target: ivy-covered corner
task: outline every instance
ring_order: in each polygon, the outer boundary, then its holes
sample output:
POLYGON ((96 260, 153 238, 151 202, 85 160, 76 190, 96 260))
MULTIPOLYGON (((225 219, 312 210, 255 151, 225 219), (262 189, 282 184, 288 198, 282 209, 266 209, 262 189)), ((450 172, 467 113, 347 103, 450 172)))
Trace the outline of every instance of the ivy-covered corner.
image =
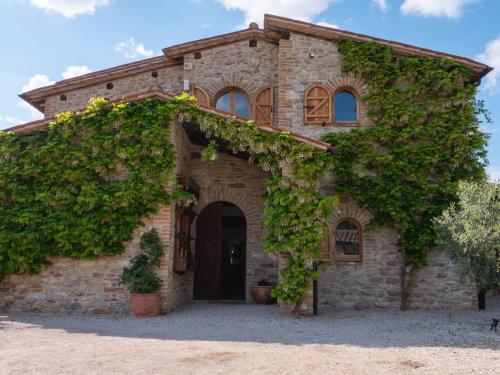
POLYGON ((436 235, 433 228, 432 220, 457 199, 457 188, 459 181, 484 179, 485 175, 487 135, 481 131, 480 124, 483 119, 490 120, 482 101, 476 100, 476 88, 471 82, 472 74, 466 67, 449 59, 396 55, 390 47, 372 42, 361 43, 350 41, 341 41, 339 47, 344 73, 360 77, 368 84, 369 93, 361 99, 367 103, 369 109, 367 115, 374 124, 364 129, 355 129, 348 132, 330 133, 322 138, 332 146, 332 170, 336 177, 335 191, 351 197, 361 205, 370 209, 376 214, 373 225, 388 225, 400 231, 400 242, 406 265, 403 269, 402 282, 402 308, 406 309, 409 287, 413 268, 426 264, 426 253, 436 245, 436 235))

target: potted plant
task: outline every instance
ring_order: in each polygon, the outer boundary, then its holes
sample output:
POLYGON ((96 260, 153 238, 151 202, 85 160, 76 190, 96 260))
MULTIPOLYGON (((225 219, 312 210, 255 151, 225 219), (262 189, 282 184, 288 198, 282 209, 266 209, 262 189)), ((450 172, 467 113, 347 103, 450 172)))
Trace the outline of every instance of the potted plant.
POLYGON ((156 229, 152 229, 141 236, 140 245, 141 252, 131 259, 130 266, 124 268, 121 280, 122 284, 128 285, 128 289, 131 294, 130 309, 131 315, 135 317, 150 317, 159 315, 160 305, 160 297, 159 290, 161 286, 161 278, 156 274, 155 270, 159 265, 164 252, 158 233, 156 229))
POLYGON ((270 304, 274 301, 271 296, 271 292, 274 287, 269 281, 263 279, 258 282, 256 286, 252 286, 250 290, 253 299, 255 303, 260 304, 270 304))

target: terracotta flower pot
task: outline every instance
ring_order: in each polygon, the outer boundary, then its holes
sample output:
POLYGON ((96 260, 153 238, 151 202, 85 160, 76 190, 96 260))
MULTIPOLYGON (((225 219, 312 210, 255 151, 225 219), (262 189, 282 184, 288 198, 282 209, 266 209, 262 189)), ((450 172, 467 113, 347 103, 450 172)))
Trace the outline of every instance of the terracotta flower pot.
POLYGON ((269 304, 271 301, 271 292, 274 287, 272 286, 252 286, 250 290, 251 294, 252 297, 255 303, 260 304, 269 304))
POLYGON ((151 317, 159 315, 160 307, 160 293, 149 293, 147 294, 131 294, 130 310, 130 314, 135 317, 151 317))

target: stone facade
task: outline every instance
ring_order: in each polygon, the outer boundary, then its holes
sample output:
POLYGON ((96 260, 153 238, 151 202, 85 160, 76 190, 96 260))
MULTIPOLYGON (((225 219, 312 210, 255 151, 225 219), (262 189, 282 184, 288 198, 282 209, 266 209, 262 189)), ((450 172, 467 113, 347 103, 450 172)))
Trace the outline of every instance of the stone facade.
MULTIPOLYGON (((367 90, 365 83, 356 78, 342 74, 338 49, 332 41, 291 33, 289 39, 281 39, 279 44, 259 39, 256 46, 250 46, 248 40, 212 47, 197 53, 186 53, 181 64, 157 70, 157 77, 153 77, 152 72, 145 72, 113 80, 113 88, 109 89, 102 83, 64 93, 66 100, 57 95, 46 98, 45 116, 49 117, 59 112, 83 108, 90 98, 102 96, 113 99, 146 91, 155 85, 175 94, 182 92, 184 79, 208 92, 212 104, 218 92, 226 87, 238 87, 246 92, 252 105, 258 90, 270 86, 274 86, 274 125, 317 139, 323 134, 333 131, 346 131, 353 128, 371 126, 366 114, 366 105, 359 99, 367 90), (304 93, 313 84, 324 84, 334 93, 340 88, 347 87, 358 95, 358 122, 347 124, 330 123, 325 126, 304 124, 304 93)), ((134 232, 134 240, 127 244, 125 254, 113 257, 103 257, 93 261, 54 259, 52 266, 45 268, 37 275, 12 275, 0 284, 0 310, 21 311, 123 313, 128 310, 128 292, 119 283, 123 267, 131 256, 137 253, 140 235, 153 226, 159 229, 161 238, 166 247, 166 255, 160 267, 160 275, 163 281, 161 310, 165 313, 193 297, 193 272, 177 275, 173 270, 174 206, 160 207, 157 214, 144 220, 145 225, 134 232)), ((216 201, 228 201, 243 210, 247 224, 246 300, 250 301, 249 288, 261 279, 277 280, 277 265, 261 249, 264 183, 266 176, 257 166, 235 157, 221 153, 212 167, 200 161, 201 147, 191 143, 179 125, 172 123, 177 159, 176 174, 194 180, 200 188, 200 199, 194 210, 199 213, 209 204, 216 201)), ((398 307, 401 299, 400 276, 402 262, 397 233, 389 228, 366 229, 372 214, 349 201, 343 201, 331 223, 333 229, 336 220, 346 217, 356 220, 362 227, 362 260, 358 262, 322 262, 318 285, 318 308, 332 307, 339 308, 398 307)), ((410 301, 411 308, 427 308, 460 309, 477 307, 477 299, 472 287, 458 279, 449 260, 435 251, 429 255, 427 266, 416 271, 410 301)), ((334 177, 328 175, 323 184, 326 192, 332 192, 334 177)), ((313 300, 310 292, 306 297, 308 313, 313 300)))
MULTIPOLYGON (((266 87, 273 86, 276 90, 278 83, 278 73, 276 68, 278 61, 278 45, 258 39, 256 47, 250 47, 248 41, 244 41, 209 49, 201 52, 200 58, 196 59, 193 52, 184 56, 184 79, 188 79, 192 85, 202 87, 208 94, 213 105, 217 94, 226 87, 237 87, 247 93, 252 109, 257 92, 266 87)), ((278 126, 279 100, 275 94, 274 107, 274 124, 278 126)))
POLYGON ((336 211, 330 223, 332 234, 335 225, 340 219, 349 218, 356 221, 361 226, 361 261, 352 262, 338 261, 333 256, 331 261, 325 262, 321 265, 320 277, 318 281, 318 302, 319 308, 326 307, 349 308, 386 307, 399 307, 401 296, 400 278, 402 259, 397 243, 398 237, 396 232, 388 228, 380 228, 367 230, 366 226, 372 218, 371 212, 360 208, 353 202, 348 200, 342 202, 336 211))
POLYGON ((183 70, 182 65, 176 65, 156 70, 158 77, 153 77, 152 72, 146 72, 89 86, 84 88, 72 90, 64 93, 66 100, 61 100, 60 95, 49 96, 46 100, 44 114, 46 118, 61 112, 68 111, 79 110, 86 107, 91 97, 104 97, 108 99, 117 99, 149 90, 153 87, 159 86, 165 90, 177 94, 182 93, 183 81, 183 70), (112 83, 113 87, 111 90, 107 88, 107 83, 112 83))
POLYGON ((363 81, 357 78, 343 74, 341 70, 340 56, 337 45, 331 41, 303 36, 298 34, 291 34, 290 39, 281 41, 279 48, 279 101, 281 110, 278 117, 280 126, 285 127, 292 131, 318 139, 324 134, 334 131, 345 131, 353 128, 370 126, 370 122, 366 115, 367 107, 360 98, 367 92, 367 88, 363 81), (325 126, 304 124, 304 94, 309 87, 316 84, 326 85, 333 94, 341 88, 347 88, 356 93, 358 100, 358 122, 346 124, 342 123, 329 123, 325 126))
POLYGON ((460 279, 454 269, 453 263, 448 257, 436 250, 434 250, 428 254, 426 266, 416 270, 413 279, 410 290, 409 301, 409 308, 416 308, 454 310, 477 309, 478 305, 478 298, 475 289, 470 282, 460 279))
MULTIPOLYGON (((167 255, 172 253, 170 245, 171 225, 170 217, 171 206, 162 206, 154 217, 144 220, 144 227, 139 228, 135 231, 133 240, 127 244, 125 253, 119 256, 103 257, 93 261, 85 260, 59 259, 52 259, 53 264, 44 268, 38 275, 10 275, 0 286, 0 311, 60 312, 97 313, 126 313, 128 309, 128 293, 125 287, 119 284, 123 268, 128 264, 129 258, 138 253, 140 235, 153 227, 158 229, 162 241, 166 246, 167 255)), ((161 306, 163 311, 167 311, 174 307, 178 293, 172 293, 174 288, 173 283, 164 283, 161 292, 162 297, 161 306)), ((171 256, 167 256, 162 262, 159 273, 164 282, 171 268, 171 256)))

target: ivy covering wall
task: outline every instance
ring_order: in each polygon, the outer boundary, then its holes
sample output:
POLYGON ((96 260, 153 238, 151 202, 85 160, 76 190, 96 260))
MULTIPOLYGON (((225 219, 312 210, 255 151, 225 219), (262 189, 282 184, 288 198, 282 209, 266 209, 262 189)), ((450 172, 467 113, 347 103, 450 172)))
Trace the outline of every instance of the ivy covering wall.
POLYGON ((446 59, 439 60, 422 57, 396 56, 389 47, 373 43, 357 43, 346 41, 339 44, 344 73, 362 76, 369 88, 369 94, 362 98, 370 108, 367 114, 374 124, 368 128, 328 134, 323 138, 333 146, 331 154, 295 140, 286 131, 273 133, 262 131, 251 121, 245 123, 200 111, 191 97, 185 95, 168 101, 149 99, 125 104, 109 105, 103 99, 95 100, 83 113, 63 113, 48 128, 27 134, 0 133, 0 280, 9 273, 35 273, 53 257, 93 259, 98 256, 120 254, 143 218, 154 213, 159 204, 165 204, 182 195, 172 188, 175 159, 169 126, 175 120, 197 126, 211 141, 201 158, 211 164, 216 158, 218 147, 248 154, 269 176, 266 181, 263 248, 270 254, 287 256, 288 262, 282 271, 282 281, 272 293, 282 301, 298 303, 317 275, 312 263, 319 257, 319 243, 327 234, 326 223, 337 201, 336 197, 324 197, 319 190, 319 179, 330 167, 336 176, 336 191, 352 198, 375 213, 374 225, 389 225, 399 230, 407 264, 423 265, 427 251, 436 243, 431 220, 456 199, 456 188, 459 180, 484 178, 486 136, 479 129, 479 116, 486 113, 481 103, 475 100, 476 88, 470 84, 471 72, 461 65, 446 59))
POLYGON ((254 162, 267 172, 264 221, 265 235, 263 246, 268 253, 289 255, 289 262, 282 272, 283 282, 275 289, 275 297, 295 304, 308 289, 314 276, 313 261, 318 255, 318 244, 326 234, 326 222, 335 199, 323 197, 319 191, 318 179, 330 165, 330 154, 297 141, 286 132, 273 133, 262 131, 252 121, 244 123, 199 111, 192 97, 184 95, 168 101, 150 99, 125 104, 109 105, 103 99, 95 100, 83 113, 63 113, 48 128, 27 134, 2 133, 0 140, 0 271, 0 278, 10 273, 35 273, 53 257, 63 257, 93 259, 99 256, 119 254, 124 251, 123 242, 131 239, 133 230, 141 225, 141 219, 154 213, 158 206, 184 195, 174 190, 173 198, 166 187, 172 187, 175 158, 169 127, 173 120, 197 126, 212 142, 203 153, 203 159, 210 162, 216 159, 217 147, 223 146, 235 152, 244 152, 250 155, 250 162, 254 162), (283 175, 283 168, 289 172, 283 175))
POLYGON ((472 74, 466 67, 448 59, 434 59, 427 57, 397 56, 390 47, 374 43, 358 43, 344 40, 339 46, 344 73, 362 77, 368 86, 369 93, 361 99, 369 105, 367 115, 374 124, 364 129, 355 129, 348 132, 330 133, 322 138, 332 146, 333 158, 332 169, 336 177, 336 191, 351 197, 361 205, 370 208, 376 215, 372 225, 388 225, 399 230, 407 264, 416 266, 425 264, 426 254, 435 244, 436 237, 431 220, 440 214, 456 197, 457 185, 460 180, 480 179, 484 178, 487 136, 480 130, 480 119, 483 115, 489 120, 482 103, 476 100, 476 88, 471 84, 472 74))
POLYGON ((131 239, 133 230, 141 224, 141 218, 154 213, 159 203, 168 203, 170 198, 165 189, 171 182, 171 173, 175 163, 175 157, 170 139, 168 108, 153 101, 147 101, 110 106, 102 99, 93 101, 86 111, 74 114, 64 113, 47 128, 27 134, 1 133, 0 141, 0 279, 8 273, 35 273, 52 257, 63 257, 91 259, 101 255, 114 255, 124 252, 123 242, 131 239))

